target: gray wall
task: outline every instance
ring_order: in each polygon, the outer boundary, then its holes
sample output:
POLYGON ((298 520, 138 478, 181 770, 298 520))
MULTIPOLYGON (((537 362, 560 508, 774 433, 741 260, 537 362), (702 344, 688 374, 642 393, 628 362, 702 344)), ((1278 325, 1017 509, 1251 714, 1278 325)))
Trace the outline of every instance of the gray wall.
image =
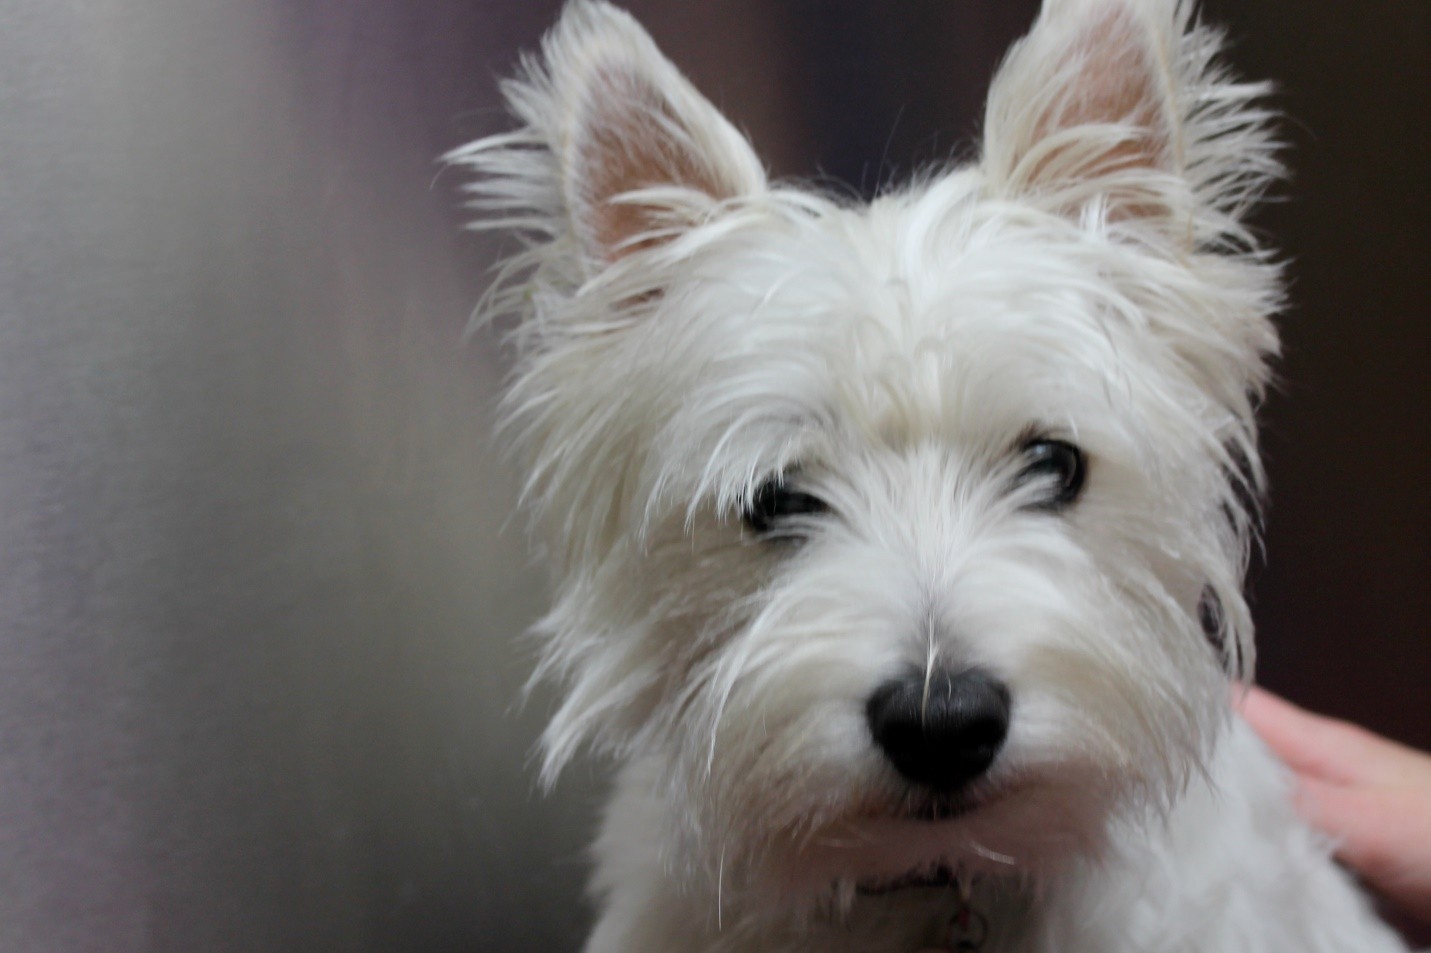
MULTIPOLYGON (((517 635, 541 607, 543 583, 512 513, 516 479, 487 436, 504 359, 492 334, 462 335, 496 245, 459 232, 456 181, 433 162, 443 150, 501 126, 492 83, 554 15, 549 0, 13 0, 0 7, 0 951, 572 950, 587 916, 577 897, 602 769, 582 764, 544 801, 526 763, 547 699, 517 705, 530 657, 517 635)), ((1283 396, 1271 406, 1275 509, 1268 570, 1259 575, 1267 679, 1296 695, 1427 745, 1427 495, 1425 222, 1427 5, 1415 0, 1351 8, 1262 0, 1215 7, 1233 18, 1239 63, 1286 82, 1302 176, 1267 218, 1301 261, 1283 396)), ((633 3, 671 53, 754 137, 778 174, 825 172, 863 189, 949 151, 973 129, 988 69, 1032 16, 1033 3, 727 1, 689 4, 633 3)))

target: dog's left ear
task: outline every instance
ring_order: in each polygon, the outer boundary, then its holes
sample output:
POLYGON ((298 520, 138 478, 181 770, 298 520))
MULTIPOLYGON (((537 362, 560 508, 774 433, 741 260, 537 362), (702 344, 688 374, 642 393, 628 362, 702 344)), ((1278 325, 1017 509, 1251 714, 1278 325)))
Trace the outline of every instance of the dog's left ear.
POLYGON ((1215 59, 1221 47, 1220 35, 1193 22, 1190 3, 1183 0, 1049 0, 1030 34, 1012 49, 992 83, 987 110, 982 164, 992 193, 1029 202, 1082 219, 1155 230, 1179 243, 1202 247, 1233 235, 1242 239, 1241 216, 1280 171, 1269 126, 1273 114, 1258 103, 1266 86, 1232 82, 1215 59))

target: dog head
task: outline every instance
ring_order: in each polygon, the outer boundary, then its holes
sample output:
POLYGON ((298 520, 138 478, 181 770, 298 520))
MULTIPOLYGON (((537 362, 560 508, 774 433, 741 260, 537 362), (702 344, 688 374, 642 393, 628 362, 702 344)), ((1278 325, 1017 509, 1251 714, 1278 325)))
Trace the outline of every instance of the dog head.
POLYGON ((508 415, 529 474, 525 495, 546 536, 557 582, 538 672, 565 692, 543 740, 548 779, 584 744, 648 763, 670 802, 671 870, 686 880, 797 898, 846 897, 976 870, 1037 877, 1070 857, 1100 850, 1111 829, 1164 807, 1203 762, 1226 715, 1228 680, 1251 664, 1250 622, 1240 586, 1260 479, 1253 416, 1276 344, 1277 268, 1244 225, 1244 214, 1277 170, 1260 87, 1233 83, 1216 60, 1220 39, 1175 0, 1054 0, 1002 65, 991 87, 979 160, 930 173, 863 206, 769 182, 746 140, 677 72, 630 17, 602 3, 577 0, 504 92, 521 127, 454 152, 451 160, 472 168, 479 227, 516 230, 525 249, 505 262, 487 311, 519 316, 508 415))

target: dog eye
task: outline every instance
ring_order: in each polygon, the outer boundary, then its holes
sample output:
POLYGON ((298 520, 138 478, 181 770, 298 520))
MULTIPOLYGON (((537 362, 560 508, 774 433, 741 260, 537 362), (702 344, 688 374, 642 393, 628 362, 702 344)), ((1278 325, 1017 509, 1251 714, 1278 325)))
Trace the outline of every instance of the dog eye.
POLYGON ((792 488, 780 478, 773 478, 758 487, 746 505, 743 515, 746 524, 759 535, 768 536, 777 534, 798 535, 800 518, 818 515, 828 512, 828 505, 818 497, 792 488))
POLYGON ((1078 447, 1065 441, 1053 439, 1034 439, 1024 444, 1022 451, 1024 464, 1016 479, 1016 486, 1036 481, 1045 491, 1035 504, 1038 509, 1058 510, 1072 503, 1078 496, 1085 482, 1086 464, 1084 455, 1078 447))

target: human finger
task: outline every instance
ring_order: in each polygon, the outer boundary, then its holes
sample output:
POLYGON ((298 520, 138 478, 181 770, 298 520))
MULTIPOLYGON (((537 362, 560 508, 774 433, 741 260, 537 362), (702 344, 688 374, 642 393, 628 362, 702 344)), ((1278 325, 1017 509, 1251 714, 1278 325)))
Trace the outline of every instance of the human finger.
POLYGON ((1374 888, 1408 913, 1431 923, 1431 800, 1427 791, 1411 787, 1352 787, 1305 778, 1299 783, 1297 806, 1311 824, 1336 840, 1336 854, 1374 888))
POLYGON ((1253 686, 1248 688, 1240 704, 1241 713, 1259 735, 1296 774, 1326 782, 1347 785, 1391 783, 1403 768, 1402 759, 1413 752, 1351 724, 1311 713, 1271 693, 1253 686))

